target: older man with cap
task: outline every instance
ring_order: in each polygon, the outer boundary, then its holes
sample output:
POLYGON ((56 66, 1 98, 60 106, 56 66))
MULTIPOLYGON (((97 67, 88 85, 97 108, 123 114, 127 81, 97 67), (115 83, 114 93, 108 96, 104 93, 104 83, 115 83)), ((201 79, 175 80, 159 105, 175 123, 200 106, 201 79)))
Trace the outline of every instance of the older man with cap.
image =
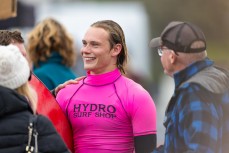
POLYGON ((159 37, 151 40, 150 47, 158 51, 158 53, 161 58, 161 62, 164 69, 164 73, 174 78, 175 86, 174 93, 169 102, 165 114, 164 125, 166 128, 164 145, 161 146, 154 151, 154 153, 200 153, 225 153, 229 151, 229 145, 226 144, 229 139, 229 72, 214 65, 214 62, 207 57, 206 46, 206 40, 204 34, 199 27, 191 23, 185 22, 173 21, 167 25, 159 37))

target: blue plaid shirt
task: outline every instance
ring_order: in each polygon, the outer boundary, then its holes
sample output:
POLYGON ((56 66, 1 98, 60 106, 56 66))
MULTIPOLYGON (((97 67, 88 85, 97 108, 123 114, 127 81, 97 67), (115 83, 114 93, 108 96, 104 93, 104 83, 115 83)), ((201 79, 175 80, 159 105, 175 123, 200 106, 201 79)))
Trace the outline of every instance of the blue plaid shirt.
POLYGON ((222 70, 213 66, 213 62, 207 58, 206 59, 192 64, 183 70, 174 74, 175 86, 175 91, 166 109, 164 124, 166 128, 164 146, 159 147, 153 153, 225 153, 229 153, 229 94, 228 90, 229 86, 228 72, 222 70))

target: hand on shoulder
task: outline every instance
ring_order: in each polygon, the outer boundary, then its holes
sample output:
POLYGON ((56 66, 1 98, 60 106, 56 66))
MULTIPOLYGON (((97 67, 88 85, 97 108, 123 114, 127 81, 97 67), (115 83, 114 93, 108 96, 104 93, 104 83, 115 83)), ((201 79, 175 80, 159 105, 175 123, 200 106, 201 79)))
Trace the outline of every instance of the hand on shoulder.
POLYGON ((65 82, 64 83, 57 86, 54 90, 54 94, 56 95, 61 89, 66 88, 64 87, 70 84, 78 84, 80 80, 84 79, 86 76, 82 76, 80 77, 79 77, 73 80, 69 80, 65 82))

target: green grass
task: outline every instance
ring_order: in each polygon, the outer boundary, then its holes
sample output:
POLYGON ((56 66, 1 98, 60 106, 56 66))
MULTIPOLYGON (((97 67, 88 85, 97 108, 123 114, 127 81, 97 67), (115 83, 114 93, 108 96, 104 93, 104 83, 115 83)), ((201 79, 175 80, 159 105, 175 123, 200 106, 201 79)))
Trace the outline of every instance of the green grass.
POLYGON ((229 58, 228 60, 229 54, 229 43, 224 42, 226 43, 221 42, 223 43, 217 43, 211 42, 209 43, 208 43, 207 47, 208 57, 213 60, 214 60, 216 64, 225 68, 229 69, 229 58))

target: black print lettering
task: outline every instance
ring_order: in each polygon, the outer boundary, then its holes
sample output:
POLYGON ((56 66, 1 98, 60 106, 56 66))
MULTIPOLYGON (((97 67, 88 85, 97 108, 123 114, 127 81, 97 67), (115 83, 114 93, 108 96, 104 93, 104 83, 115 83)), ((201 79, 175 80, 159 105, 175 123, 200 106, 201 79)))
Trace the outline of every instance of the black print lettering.
POLYGON ((95 117, 110 118, 112 118, 112 119, 116 117, 116 115, 114 114, 108 113, 104 113, 96 112, 95 115, 95 117))
POLYGON ((102 109, 104 113, 105 112, 107 111, 105 111, 106 105, 102 104, 99 104, 99 113, 102 109))
POLYGON ((92 114, 92 112, 76 112, 73 114, 74 118, 79 117, 90 117, 92 114))
POLYGON ((114 113, 116 112, 116 108, 112 105, 96 104, 80 104, 76 105, 75 103, 73 110, 75 112, 91 112, 89 111, 97 112, 110 113, 114 113))
POLYGON ((74 112, 79 112, 81 107, 81 104, 77 105, 79 106, 75 105, 74 106, 74 112))
POLYGON ((88 106, 90 105, 88 104, 83 104, 84 110, 85 111, 86 111, 88 106))
POLYGON ((73 109, 74 113, 73 111, 73 116, 74 118, 83 117, 89 117, 93 115, 93 116, 103 118, 107 118, 111 119, 116 118, 116 108, 112 105, 96 104, 75 104, 73 109))
POLYGON ((115 113, 116 112, 116 108, 114 106, 110 105, 108 105, 107 110, 109 113, 115 113))
POLYGON ((97 105, 95 104, 91 104, 90 107, 90 111, 96 111, 97 109, 97 105))

